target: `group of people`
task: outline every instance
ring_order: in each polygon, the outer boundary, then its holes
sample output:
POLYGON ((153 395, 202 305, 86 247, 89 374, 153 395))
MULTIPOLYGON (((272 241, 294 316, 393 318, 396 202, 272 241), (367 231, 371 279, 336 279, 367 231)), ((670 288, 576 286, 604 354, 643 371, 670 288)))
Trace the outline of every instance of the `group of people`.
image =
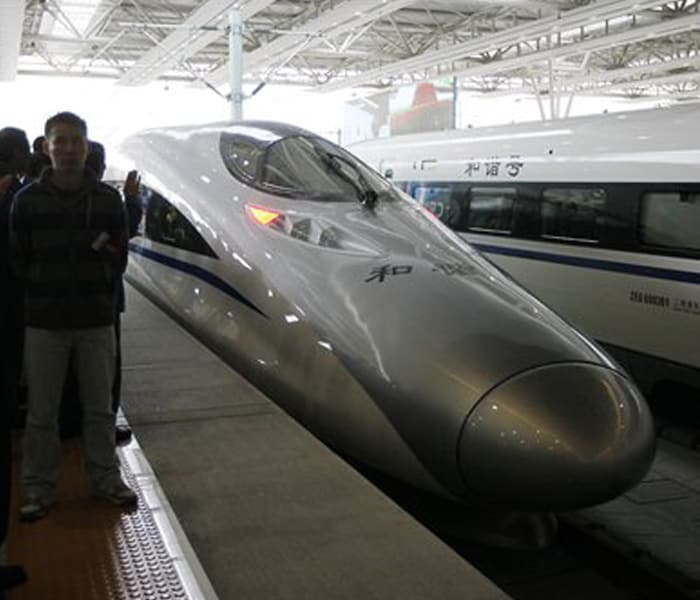
POLYGON ((23 442, 21 522, 33 522, 46 516, 55 501, 60 457, 59 416, 65 380, 76 379, 81 409, 81 431, 87 471, 92 493, 123 507, 136 507, 138 497, 122 478, 116 453, 116 441, 130 438, 129 429, 117 430, 116 419, 121 389, 120 314, 124 309, 123 273, 126 266, 128 238, 135 234, 141 217, 138 173, 131 172, 124 183, 124 202, 119 192, 101 181, 105 168, 104 147, 88 140, 86 121, 71 112, 61 112, 46 120, 43 136, 35 142, 32 154, 25 131, 10 126, 0 130, 0 380, 0 590, 20 582, 26 577, 20 566, 7 566, 4 558, 9 519, 11 448, 10 424, 14 421, 22 376, 26 382, 27 410, 23 442))

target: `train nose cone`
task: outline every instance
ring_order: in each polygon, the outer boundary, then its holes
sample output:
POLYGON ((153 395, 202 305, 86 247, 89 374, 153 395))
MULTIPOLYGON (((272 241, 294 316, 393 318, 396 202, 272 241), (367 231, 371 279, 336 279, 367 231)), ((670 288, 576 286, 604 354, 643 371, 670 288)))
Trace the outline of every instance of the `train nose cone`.
POLYGON ((556 364, 529 370, 502 383, 482 398, 467 418, 459 443, 460 468, 467 486, 486 501, 509 508, 524 510, 568 510, 600 503, 616 497, 638 482, 648 470, 654 454, 654 432, 648 407, 637 388, 618 373, 606 368, 588 364, 556 364))

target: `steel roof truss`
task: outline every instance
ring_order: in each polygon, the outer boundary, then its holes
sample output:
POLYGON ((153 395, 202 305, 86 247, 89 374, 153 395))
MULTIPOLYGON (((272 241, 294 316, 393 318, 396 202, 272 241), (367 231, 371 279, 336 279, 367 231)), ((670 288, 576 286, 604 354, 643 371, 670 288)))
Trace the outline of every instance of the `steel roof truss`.
POLYGON ((478 53, 487 51, 519 42, 524 42, 542 37, 548 37, 553 33, 570 31, 594 22, 626 15, 634 8, 633 12, 658 5, 660 0, 650 0, 635 2, 631 0, 610 0, 606 2, 600 2, 573 9, 556 16, 541 18, 529 23, 472 40, 438 50, 424 53, 416 57, 406 59, 325 86, 324 92, 369 83, 381 77, 389 77, 406 72, 427 68, 478 53))
MULTIPOLYGON (((224 16, 238 4, 235 0, 209 0, 199 8, 174 31, 159 44, 146 53, 118 82, 124 85, 142 85, 158 77, 175 64, 186 59, 202 49, 224 34, 225 28, 221 21, 224 16)), ((274 0, 249 0, 239 9, 243 20, 262 10, 274 2, 274 0)))

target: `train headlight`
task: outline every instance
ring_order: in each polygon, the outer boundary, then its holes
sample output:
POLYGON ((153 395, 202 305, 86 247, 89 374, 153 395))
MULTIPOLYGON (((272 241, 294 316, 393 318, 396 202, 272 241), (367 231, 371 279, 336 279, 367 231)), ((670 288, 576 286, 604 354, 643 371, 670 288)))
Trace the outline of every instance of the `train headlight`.
POLYGON ((358 254, 380 255, 381 251, 368 241, 355 234, 328 222, 327 220, 302 214, 290 214, 267 208, 258 205, 246 204, 246 209, 251 218, 256 224, 265 226, 271 230, 299 241, 315 245, 324 248, 338 250, 358 254))
POLYGON ((260 207, 248 205, 247 207, 249 212, 255 221, 263 225, 268 225, 277 220, 281 217, 281 213, 260 207))

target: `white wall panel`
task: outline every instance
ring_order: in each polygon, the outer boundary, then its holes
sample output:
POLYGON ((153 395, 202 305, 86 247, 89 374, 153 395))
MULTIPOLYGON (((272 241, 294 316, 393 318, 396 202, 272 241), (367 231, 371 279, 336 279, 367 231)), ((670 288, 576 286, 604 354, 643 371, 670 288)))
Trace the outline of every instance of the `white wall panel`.
POLYGON ((25 0, 0 0, 0 81, 14 81, 16 77, 22 31, 25 6, 25 0))

